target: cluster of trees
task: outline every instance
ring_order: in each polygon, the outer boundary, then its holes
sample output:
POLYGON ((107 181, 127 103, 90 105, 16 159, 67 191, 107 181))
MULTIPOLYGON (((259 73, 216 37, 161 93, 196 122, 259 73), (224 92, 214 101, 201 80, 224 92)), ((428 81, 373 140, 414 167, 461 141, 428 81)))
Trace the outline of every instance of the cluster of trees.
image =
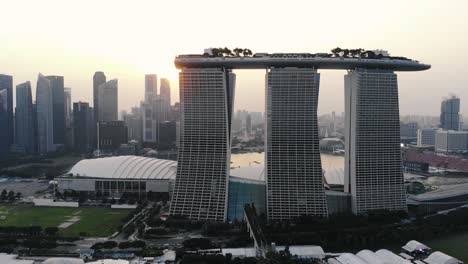
POLYGON ((392 59, 405 60, 409 60, 409 59, 405 57, 401 57, 389 56, 387 57, 381 54, 377 54, 376 55, 374 51, 365 50, 361 48, 357 49, 342 49, 338 47, 332 50, 331 49, 332 55, 333 57, 348 58, 360 58, 377 59, 381 59, 385 57, 388 58, 392 59))
MULTIPOLYGON (((335 216, 330 217, 330 221, 323 220, 314 222, 312 221, 308 224, 300 223, 296 226, 292 225, 275 225, 265 226, 265 234, 268 234, 268 241, 274 241, 278 244, 293 245, 317 244, 331 251, 349 251, 358 250, 363 248, 374 249, 382 248, 390 244, 402 245, 410 240, 426 240, 454 233, 468 231, 468 208, 457 210, 445 215, 438 215, 426 218, 420 218, 413 222, 405 223, 392 221, 384 219, 384 213, 376 213, 372 216, 367 217, 359 216, 335 216)), ((393 216, 387 216, 395 221, 398 217, 398 212, 393 216)))
POLYGON ((212 264, 318 264, 323 262, 318 260, 308 259, 299 259, 293 256, 285 251, 286 252, 275 253, 271 252, 267 254, 266 258, 259 259, 251 257, 243 258, 232 258, 232 254, 226 254, 226 256, 218 255, 206 255, 188 254, 184 254, 180 263, 183 264, 193 264, 197 263, 212 264))
POLYGON ((212 249, 214 246, 209 239, 205 238, 193 238, 185 240, 182 244, 184 249, 189 251, 196 250, 208 249, 212 249))
POLYGON ((334 57, 341 57, 345 58, 354 57, 366 57, 371 54, 373 54, 375 57, 375 53, 372 51, 365 51, 365 50, 361 48, 357 49, 342 49, 338 47, 336 48, 331 50, 332 53, 334 57))
MULTIPOLYGON (((249 57, 253 55, 253 52, 249 49, 235 48, 232 50, 228 49, 230 48, 224 47, 226 48, 212 48, 211 51, 213 57, 249 57)), ((208 54, 203 54, 206 55, 210 55, 208 54)))
POLYGON ((106 249, 110 249, 114 248, 118 246, 118 243, 115 241, 107 241, 105 242, 101 242, 95 243, 92 247, 91 245, 91 249, 97 250, 106 249))
POLYGON ((11 202, 17 200, 15 199, 20 199, 22 196, 23 195, 19 192, 16 193, 10 190, 11 191, 8 191, 4 189, 1 193, 0 196, 0 200, 3 201, 9 201, 11 202))
POLYGON ((203 227, 204 221, 199 221, 188 219, 187 217, 178 215, 172 215, 167 218, 164 224, 167 228, 169 228, 173 231, 177 231, 181 229, 189 231, 199 229, 203 227))
POLYGON ((140 240, 135 240, 137 241, 128 241, 120 242, 118 246, 120 250, 121 249, 136 248, 144 248, 146 247, 146 243, 145 242, 140 240))

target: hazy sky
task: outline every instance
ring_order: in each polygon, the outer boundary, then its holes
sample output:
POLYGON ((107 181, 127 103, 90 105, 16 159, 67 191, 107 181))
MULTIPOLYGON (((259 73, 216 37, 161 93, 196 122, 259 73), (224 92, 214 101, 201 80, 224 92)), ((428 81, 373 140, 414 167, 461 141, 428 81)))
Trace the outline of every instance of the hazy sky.
MULTIPOLYGON (((174 55, 188 53, 202 53, 204 48, 220 46, 249 48, 255 52, 326 52, 338 46, 344 48, 386 49, 393 55, 410 57, 432 65, 432 69, 424 72, 399 73, 400 110, 402 114, 439 114, 441 98, 453 93, 461 97, 462 113, 468 115, 468 0, 424 0, 314 1, 238 0, 234 1, 174 0, 131 1, 103 0, 41 0, 1 0, 0 30, 0 73, 14 75, 14 85, 30 80, 35 94, 38 71, 48 75, 64 75, 65 85, 72 88, 72 100, 92 101, 92 74, 98 70, 104 71, 108 78, 119 78, 119 109, 128 109, 143 99, 144 73, 157 73, 159 77, 169 77, 172 84, 173 100, 178 100, 177 71, 173 64, 174 55)), ((264 110, 264 71, 237 71, 236 108, 258 111, 264 110)), ((324 71, 321 77, 319 112, 343 111, 344 94, 343 81, 344 71, 324 71)))

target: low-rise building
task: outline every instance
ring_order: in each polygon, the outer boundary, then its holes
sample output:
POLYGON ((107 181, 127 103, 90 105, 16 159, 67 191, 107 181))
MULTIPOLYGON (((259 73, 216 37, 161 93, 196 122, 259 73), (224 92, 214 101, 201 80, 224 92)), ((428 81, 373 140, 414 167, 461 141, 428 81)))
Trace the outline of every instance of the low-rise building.
POLYGON ((426 128, 422 129, 418 129, 417 134, 417 145, 420 146, 434 146, 435 144, 435 140, 437 129, 431 128, 426 128))
POLYGON ((468 151, 468 131, 441 130, 436 131, 436 137, 435 148, 437 152, 448 153, 468 151))

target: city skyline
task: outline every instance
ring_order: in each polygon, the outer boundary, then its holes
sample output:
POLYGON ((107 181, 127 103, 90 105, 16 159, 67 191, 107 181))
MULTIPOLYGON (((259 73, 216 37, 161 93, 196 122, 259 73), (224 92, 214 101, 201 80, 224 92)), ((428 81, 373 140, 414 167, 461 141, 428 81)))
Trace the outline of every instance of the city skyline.
MULTIPOLYGON (((468 97, 465 87, 467 75, 461 74, 466 67, 467 55, 456 50, 468 44, 466 23, 462 23, 467 5, 464 1, 453 1, 449 7, 440 2, 414 2, 394 1, 385 7, 385 12, 379 12, 370 1, 358 1, 355 6, 359 6, 367 16, 360 17, 349 11, 337 9, 335 5, 330 4, 296 1, 295 16, 288 16, 293 24, 309 23, 309 10, 326 10, 314 14, 316 20, 326 19, 328 23, 304 32, 301 27, 289 27, 283 41, 274 32, 286 29, 280 22, 271 19, 282 12, 281 5, 274 3, 249 3, 245 9, 210 13, 211 17, 200 17, 190 12, 196 6, 210 5, 209 0, 201 3, 180 2, 163 4, 144 2, 140 5, 79 2, 68 4, 54 2, 53 17, 52 9, 34 13, 36 3, 28 3, 31 7, 24 11, 22 1, 8 2, 5 7, 11 11, 0 18, 3 24, 10 25, 0 39, 2 49, 8 51, 0 55, 0 63, 3 73, 13 76, 14 85, 28 81, 34 84, 38 72, 65 76, 65 87, 72 87, 73 101, 92 101, 92 76, 95 71, 103 71, 108 75, 119 79, 119 110, 128 110, 139 103, 144 96, 144 75, 152 72, 170 79, 173 88, 172 101, 179 101, 177 73, 172 61, 175 55, 186 53, 199 53, 210 46, 246 46, 256 52, 270 51, 275 52, 326 52, 335 47, 372 49, 379 48, 389 50, 391 54, 410 56, 433 65, 431 70, 420 75, 400 74, 400 102, 402 114, 421 114, 438 115, 438 107, 430 107, 439 104, 441 98, 450 93, 457 94, 461 99, 468 97), (128 12, 136 19, 108 22, 103 22, 100 18, 104 9, 120 17, 128 12), (222 26, 230 30, 222 30, 216 23, 212 25, 216 33, 206 29, 216 18, 224 18, 227 23, 222 26), (150 16, 151 10, 165 9, 161 16, 150 16), (87 20, 73 19, 77 14, 87 13, 87 20), (234 22, 238 12, 243 12, 243 21, 234 22), (254 19, 268 21, 271 25, 252 23, 254 19), (424 93, 426 103, 415 108, 424 93), (28 19, 20 22, 16 18, 19 12, 28 19), (359 26, 344 28, 348 20, 359 26), (110 37, 117 39, 112 46, 108 45, 110 37), (184 29, 188 34, 172 34, 184 29), (166 36, 167 43, 160 41, 160 36, 166 36), (54 35, 54 30, 61 30, 62 34, 54 35), (154 36, 147 36, 148 31, 155 32, 154 36), (327 16, 331 16, 336 20, 331 23, 327 16), (56 20, 61 20, 63 25, 56 25, 56 20), (34 20, 34 26, 29 23, 29 19, 34 20), (28 67, 23 66, 27 57, 28 67), (255 12, 265 9, 269 12, 255 12), (407 43, 421 43, 416 46, 407 43), (162 21, 172 21, 170 25, 162 21)), ((251 72, 237 71, 237 102, 234 109, 247 109, 251 111, 263 111, 264 105, 261 94, 265 72, 261 70, 251 72)), ((344 107, 344 97, 340 96, 343 84, 343 74, 321 70, 322 81, 318 113, 333 111, 342 112, 344 107)), ((468 106, 461 105, 461 113, 468 113, 468 106)), ((33 98, 35 98, 35 88, 33 84, 33 98)))

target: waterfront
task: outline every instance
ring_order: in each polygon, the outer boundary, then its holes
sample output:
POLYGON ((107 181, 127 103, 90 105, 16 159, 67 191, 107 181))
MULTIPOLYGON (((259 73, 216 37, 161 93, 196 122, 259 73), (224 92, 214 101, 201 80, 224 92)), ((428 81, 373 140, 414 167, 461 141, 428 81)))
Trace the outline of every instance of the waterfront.
MULTIPOLYGON (((263 170, 264 168, 264 152, 259 153, 254 151, 253 153, 231 154, 231 175, 246 178, 258 180, 264 180, 263 170)), ((408 173, 404 173, 405 180, 413 180, 422 182, 425 186, 438 188, 436 187, 468 183, 468 177, 456 176, 439 176, 441 175, 427 177, 408 173)), ((330 171, 336 171, 340 172, 343 171, 343 178, 344 176, 344 156, 340 156, 321 153, 322 168, 325 172, 330 171)))
MULTIPOLYGON (((231 154, 231 167, 243 167, 256 166, 264 164, 264 152, 259 153, 254 151, 253 153, 231 154)), ((344 169, 344 156, 340 156, 321 153, 322 168, 325 170, 334 169, 344 169)))

